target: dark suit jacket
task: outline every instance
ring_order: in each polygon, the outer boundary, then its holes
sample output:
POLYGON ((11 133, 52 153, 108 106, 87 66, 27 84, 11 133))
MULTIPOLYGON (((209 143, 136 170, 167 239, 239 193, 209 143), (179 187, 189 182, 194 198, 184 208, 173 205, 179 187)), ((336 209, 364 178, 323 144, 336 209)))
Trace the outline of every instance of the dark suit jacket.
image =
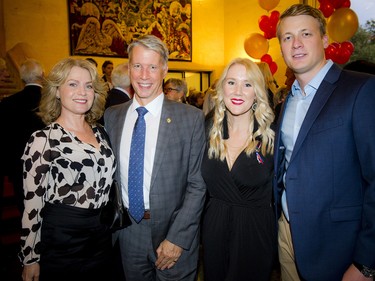
POLYGON ((108 94, 106 102, 106 108, 110 107, 111 106, 126 102, 130 100, 130 97, 124 92, 118 89, 114 88, 113 88, 107 92, 109 93, 108 94))
MULTIPOLYGON (((338 281, 353 261, 375 269, 375 77, 342 70, 334 64, 322 82, 310 106, 297 138, 286 174, 286 189, 291 231, 295 254, 296 263, 301 275, 305 280, 318 281, 338 281)), ((282 180, 283 168, 283 145, 281 140, 279 123, 276 137, 275 152, 275 197, 278 204, 278 213, 280 216, 280 199, 283 186, 282 180)), ((283 107, 279 122, 282 122, 284 115, 283 107)))
POLYGON ((17 169, 19 174, 19 169, 23 169, 20 165, 20 159, 24 151, 26 143, 33 132, 46 126, 36 114, 41 96, 41 87, 34 85, 28 85, 21 91, 3 99, 0 103, 0 129, 2 136, 0 141, 1 161, 2 171, 7 175, 13 176, 17 169))
MULTIPOLYGON (((159 128, 158 137, 150 188, 150 209, 152 220, 152 242, 155 250, 163 240, 167 239, 171 242, 185 249, 192 247, 198 247, 200 218, 204 203, 206 189, 204 181, 201 175, 201 163, 205 145, 204 116, 202 111, 186 104, 174 102, 164 98, 159 128)), ((118 160, 117 170, 121 170, 119 147, 121 140, 124 123, 127 111, 132 101, 108 108, 105 113, 105 126, 111 140, 114 151, 118 160)), ((120 182, 119 172, 116 179, 120 182)))

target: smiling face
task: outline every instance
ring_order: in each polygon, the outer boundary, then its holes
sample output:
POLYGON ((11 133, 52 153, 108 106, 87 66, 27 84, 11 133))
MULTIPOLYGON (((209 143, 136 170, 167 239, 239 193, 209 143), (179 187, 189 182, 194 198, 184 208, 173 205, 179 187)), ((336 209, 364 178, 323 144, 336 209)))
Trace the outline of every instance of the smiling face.
POLYGON ((223 83, 224 102, 227 109, 232 115, 236 116, 244 114, 248 112, 253 104, 255 99, 255 94, 254 89, 252 85, 249 80, 245 66, 240 64, 233 64, 229 69, 223 83))
POLYGON ((326 62, 324 49, 328 46, 328 37, 325 35, 322 36, 320 30, 318 20, 309 15, 301 15, 297 16, 285 17, 279 24, 279 37, 282 54, 285 62, 294 72, 296 76, 303 77, 304 80, 310 81, 323 66, 326 62))
POLYGON ((73 66, 65 82, 58 88, 57 93, 57 97, 60 98, 61 104, 61 115, 69 115, 71 114, 84 116, 86 112, 90 110, 94 101, 95 93, 93 88, 92 81, 89 71, 83 68, 77 66, 73 66))
POLYGON ((148 49, 140 45, 133 47, 131 60, 129 64, 129 73, 131 82, 135 93, 135 97, 139 103, 139 104, 144 106, 153 100, 158 96, 163 93, 163 80, 167 73, 168 69, 166 65, 163 65, 161 55, 158 53, 150 49, 148 49))

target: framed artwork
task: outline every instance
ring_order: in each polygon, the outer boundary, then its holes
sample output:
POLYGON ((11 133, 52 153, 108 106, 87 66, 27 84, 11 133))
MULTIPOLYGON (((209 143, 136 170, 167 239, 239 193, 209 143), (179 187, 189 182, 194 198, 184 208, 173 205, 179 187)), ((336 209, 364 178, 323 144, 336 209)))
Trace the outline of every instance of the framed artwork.
POLYGON ((127 47, 132 41, 145 34, 152 34, 158 37, 165 42, 168 48, 170 60, 188 61, 192 61, 192 0, 98 0, 68 0, 69 16, 70 44, 70 51, 71 55, 116 57, 128 58, 127 47))

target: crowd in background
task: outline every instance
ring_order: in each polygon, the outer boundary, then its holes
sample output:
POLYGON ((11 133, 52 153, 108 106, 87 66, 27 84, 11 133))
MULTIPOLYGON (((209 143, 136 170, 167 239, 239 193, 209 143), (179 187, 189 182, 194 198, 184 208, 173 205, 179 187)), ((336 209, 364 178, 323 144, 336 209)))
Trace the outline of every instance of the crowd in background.
MULTIPOLYGON (((21 246, 19 258, 23 265, 23 281, 68 280, 185 280, 197 280, 198 260, 202 257, 205 281, 236 280, 268 281, 276 267, 284 281, 372 280, 375 273, 374 244, 375 222, 375 174, 374 95, 375 83, 373 64, 361 61, 341 67, 325 59, 324 50, 328 43, 325 19, 319 10, 304 4, 296 4, 288 8, 280 17, 277 34, 286 67, 285 80, 279 87, 266 63, 256 63, 247 58, 235 58, 228 63, 218 79, 203 91, 189 86, 184 79, 172 78, 166 79, 168 71, 168 49, 160 39, 151 35, 143 36, 128 46, 129 62, 116 65, 107 59, 102 65, 100 74, 95 59, 65 58, 55 64, 50 73, 45 74, 42 64, 34 59, 27 59, 20 66, 20 76, 26 86, 20 91, 0 101, 0 130, 5 134, 0 140, 1 178, 10 177, 18 199, 17 204, 22 217, 21 246), (102 208, 107 204, 113 183, 119 183, 123 204, 130 216, 130 225, 113 233, 100 220, 102 208)), ((5 62, 0 60, 0 80, 7 77, 5 62)))

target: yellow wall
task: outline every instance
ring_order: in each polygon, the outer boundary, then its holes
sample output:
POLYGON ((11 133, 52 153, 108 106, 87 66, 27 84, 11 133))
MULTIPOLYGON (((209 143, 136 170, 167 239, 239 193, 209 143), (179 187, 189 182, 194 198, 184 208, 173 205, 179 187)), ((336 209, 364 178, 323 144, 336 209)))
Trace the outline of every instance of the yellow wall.
MULTIPOLYGON (((262 14, 268 15, 268 13, 260 7, 257 0, 192 0, 193 37, 192 48, 192 62, 182 62, 170 61, 169 67, 175 69, 198 70, 213 70, 212 81, 218 77, 224 65, 233 58, 238 56, 249 57, 244 50, 243 43, 247 35, 254 32, 262 33, 258 26, 258 20, 262 14)), ((70 55, 69 50, 68 7, 66 0, 0 0, 3 2, 5 38, 5 47, 7 51, 20 42, 25 42, 32 46, 38 57, 43 63, 47 72, 59 60, 70 55)), ((285 66, 280 55, 277 39, 270 39, 270 48, 269 53, 279 66, 278 70, 275 76, 281 85, 284 81, 285 66)), ((281 12, 288 6, 299 1, 287 0, 281 0, 279 4, 275 9, 281 12)), ((116 64, 125 61, 120 58, 113 58, 112 61, 116 64)), ((106 58, 95 57, 100 66, 106 58)))

